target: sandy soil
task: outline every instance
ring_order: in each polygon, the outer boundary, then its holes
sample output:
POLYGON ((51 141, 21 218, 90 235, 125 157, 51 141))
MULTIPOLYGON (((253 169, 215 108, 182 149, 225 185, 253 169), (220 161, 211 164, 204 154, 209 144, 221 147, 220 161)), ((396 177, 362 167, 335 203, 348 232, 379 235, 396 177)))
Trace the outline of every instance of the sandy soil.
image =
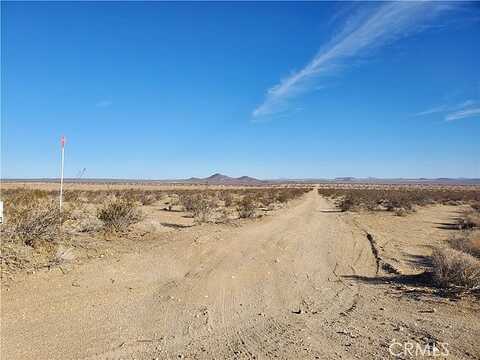
MULTIPOLYGON (((2 359, 264 359, 271 358, 294 359, 350 359, 393 358, 388 349, 394 339, 398 343, 412 342, 427 345, 433 342, 448 343, 449 359, 480 359, 480 323, 478 319, 479 303, 470 298, 444 298, 425 286, 414 275, 426 265, 420 261, 430 252, 430 245, 443 241, 450 233, 438 225, 451 220, 456 207, 430 207, 403 218, 387 215, 338 213, 329 202, 313 191, 274 215, 246 223, 242 226, 208 225, 177 229, 158 235, 157 239, 133 242, 131 251, 95 259, 64 274, 58 270, 34 274, 2 291, 2 359)), ((404 354, 398 358, 410 358, 404 354)))

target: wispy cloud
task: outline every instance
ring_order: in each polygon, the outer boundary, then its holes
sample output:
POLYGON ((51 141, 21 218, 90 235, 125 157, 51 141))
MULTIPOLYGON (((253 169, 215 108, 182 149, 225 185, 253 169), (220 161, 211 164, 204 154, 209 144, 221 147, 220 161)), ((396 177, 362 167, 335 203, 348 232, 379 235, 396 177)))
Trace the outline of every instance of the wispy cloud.
POLYGON ((438 113, 442 113, 445 121, 452 121, 467 118, 480 116, 480 102, 475 100, 470 99, 454 105, 448 105, 446 104, 423 111, 414 114, 414 116, 424 116, 438 113))
POLYGON ((480 117, 480 107, 476 107, 478 108, 471 108, 454 112, 451 113, 446 115, 445 120, 448 121, 452 121, 466 118, 475 117, 480 117))
POLYGON ((428 26, 428 21, 439 13, 452 7, 444 3, 428 2, 390 2, 375 6, 369 13, 362 12, 350 17, 332 40, 317 53, 314 57, 305 67, 280 81, 279 83, 268 90, 264 102, 253 111, 254 118, 275 114, 288 108, 288 101, 292 98, 312 89, 315 85, 313 80, 317 79, 320 75, 327 75, 340 66, 346 66, 346 60, 352 60, 365 55, 372 50, 388 44, 403 37, 425 30, 428 26))
POLYGON ((113 104, 112 101, 108 100, 103 100, 98 102, 94 105, 99 108, 104 108, 109 107, 113 104))
POLYGON ((444 112, 448 110, 447 106, 443 105, 435 107, 413 114, 415 115, 413 116, 423 116, 438 113, 444 112))

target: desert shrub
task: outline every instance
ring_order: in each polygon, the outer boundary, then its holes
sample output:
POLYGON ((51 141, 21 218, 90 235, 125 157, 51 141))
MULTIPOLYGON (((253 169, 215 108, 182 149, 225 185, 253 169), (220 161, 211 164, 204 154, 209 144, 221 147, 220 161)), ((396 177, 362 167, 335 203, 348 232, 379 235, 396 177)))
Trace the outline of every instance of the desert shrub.
POLYGON ((234 199, 233 195, 229 193, 225 193, 223 198, 225 207, 231 207, 234 203, 234 199))
POLYGON ((251 218, 255 216, 255 201, 253 197, 251 196, 244 196, 237 206, 237 210, 240 218, 251 218))
POLYGON ((476 203, 472 203, 471 206, 474 211, 479 212, 480 212, 480 202, 474 202, 476 203))
POLYGON ((105 230, 121 232, 125 231, 131 225, 140 221, 141 219, 141 214, 134 202, 123 198, 114 198, 109 200, 101 207, 97 211, 97 218, 101 220, 103 223, 105 230))
POLYGON ((466 211, 458 221, 458 225, 459 229, 468 229, 479 228, 480 226, 480 213, 478 213, 474 211, 466 211))
POLYGON ((130 202, 136 202, 142 205, 148 206, 154 204, 158 200, 160 200, 165 193, 164 191, 152 190, 144 190, 140 189, 130 188, 131 189, 119 190, 114 190, 106 192, 103 192, 106 197, 112 197, 121 198, 126 200, 130 202))
POLYGON ((64 211, 60 212, 58 201, 56 199, 46 198, 42 196, 34 198, 28 197, 29 193, 26 197, 18 197, 5 202, 5 225, 2 226, 2 238, 11 241, 18 241, 25 245, 34 246, 39 241, 46 241, 55 242, 61 235, 61 226, 65 220, 69 218, 69 210, 64 208, 64 211))
POLYGON ((2 275, 2 279, 6 275, 17 270, 30 268, 32 261, 37 259, 33 255, 35 249, 29 246, 26 246, 23 244, 6 241, 2 238, 0 258, 1 260, 2 275))
POLYGON ((352 210, 355 204, 355 203, 352 197, 348 195, 338 201, 337 205, 339 209, 343 212, 352 210))
POLYGON ((308 188, 286 188, 278 191, 276 198, 280 203, 285 203, 298 197, 311 190, 308 188))
POLYGON ((90 190, 86 191, 82 191, 80 195, 79 194, 79 199, 83 202, 94 204, 102 204, 105 202, 109 195, 109 191, 97 190, 90 190))
POLYGON ((289 194, 285 191, 279 191, 279 192, 276 197, 276 200, 281 203, 286 203, 289 199, 289 194))
POLYGON ((64 191, 63 197, 64 201, 69 202, 78 202, 82 194, 80 191, 72 190, 67 190, 69 191, 64 191))
POLYGON ((445 288, 452 287, 460 287, 470 289, 480 287, 480 261, 471 255, 454 249, 446 248, 444 249, 436 249, 433 253, 432 258, 433 276, 434 284, 439 287, 445 288))
POLYGON ((26 190, 22 191, 33 200, 45 199, 53 195, 52 192, 44 190, 38 189, 34 189, 32 190, 26 190))
POLYGON ((119 190, 115 190, 110 192, 107 196, 111 198, 116 197, 114 198, 122 199, 126 201, 131 203, 140 202, 139 199, 139 191, 134 190, 136 189, 130 188, 132 189, 119 190))
POLYGON ((171 211, 173 210, 173 207, 181 204, 181 198, 179 195, 175 194, 171 194, 164 199, 165 200, 166 210, 171 211))
POLYGON ((215 197, 212 197, 206 193, 195 193, 191 194, 182 194, 180 197, 180 202, 183 206, 184 210, 192 214, 196 222, 202 223, 203 222, 208 222, 213 214, 217 206, 215 197))
POLYGON ((157 196, 154 194, 146 192, 141 192, 138 196, 138 200, 142 205, 147 206, 154 204, 157 200, 157 196))
POLYGON ((88 233, 95 232, 101 230, 103 226, 103 222, 96 216, 95 206, 90 204, 77 204, 71 211, 69 219, 65 222, 64 227, 65 231, 72 233, 88 233))
POLYGON ((402 189, 382 187, 384 188, 321 188, 317 190, 320 195, 335 199, 348 198, 353 204, 351 208, 356 209, 379 210, 395 211, 401 208, 408 212, 414 211, 414 206, 423 206, 437 203, 455 205, 470 203, 476 204, 480 199, 480 191, 474 190, 427 189, 423 188, 410 188, 406 187, 402 189))
POLYGON ((267 207, 273 207, 273 204, 275 204, 277 199, 276 198, 276 193, 271 191, 264 191, 266 192, 262 192, 257 198, 258 202, 262 204, 262 206, 267 207))
POLYGON ((185 212, 191 212, 194 210, 195 206, 195 202, 198 196, 197 194, 181 194, 179 197, 179 202, 183 208, 185 212))
POLYGON ((200 194, 194 197, 192 213, 196 222, 201 223, 210 221, 213 214, 216 208, 216 203, 215 198, 211 198, 211 197, 205 194, 200 194))
POLYGON ((459 236, 455 236, 449 239, 449 243, 453 248, 458 250, 472 255, 480 259, 480 231, 465 231, 459 236))
POLYGON ((226 208, 227 207, 231 207, 234 203, 234 198, 232 192, 226 190, 224 191, 220 191, 218 195, 219 200, 223 201, 226 208))

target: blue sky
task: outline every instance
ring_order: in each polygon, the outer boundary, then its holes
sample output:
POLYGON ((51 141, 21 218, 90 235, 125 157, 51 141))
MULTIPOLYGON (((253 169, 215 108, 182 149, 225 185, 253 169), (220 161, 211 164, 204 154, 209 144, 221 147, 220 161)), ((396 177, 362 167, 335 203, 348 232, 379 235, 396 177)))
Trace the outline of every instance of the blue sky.
POLYGON ((60 135, 67 135, 65 176, 73 177, 85 167, 87 177, 166 179, 208 175, 217 171, 233 176, 248 175, 264 178, 289 178, 354 176, 361 177, 480 177, 480 6, 476 3, 345 3, 326 2, 290 3, 172 3, 150 2, 97 3, 93 2, 51 3, 2 2, 2 177, 57 177, 59 173, 60 135))

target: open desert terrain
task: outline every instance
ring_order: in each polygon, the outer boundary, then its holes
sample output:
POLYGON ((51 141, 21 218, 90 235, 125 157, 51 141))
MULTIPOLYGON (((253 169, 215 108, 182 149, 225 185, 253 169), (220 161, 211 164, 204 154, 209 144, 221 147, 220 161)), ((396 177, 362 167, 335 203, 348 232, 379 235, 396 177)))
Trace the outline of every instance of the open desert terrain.
POLYGON ((0 360, 354 360, 415 359, 480 360, 480 1, 355 1, 351 0, 315 1, 37 1, 1 0, 0 5, 1 40, 0 127, 0 360))
MULTIPOLYGON (((291 188, 238 188, 181 190, 178 197, 174 190, 141 190, 145 206, 136 201, 143 216, 123 230, 114 231, 101 225, 85 224, 85 213, 95 214, 91 207, 95 196, 99 197, 96 208, 111 200, 98 189, 66 190, 66 206, 72 212, 62 225, 64 235, 56 239, 32 240, 28 254, 18 248, 10 249, 3 233, 2 340, 1 355, 6 359, 294 359, 416 358, 420 353, 458 359, 478 359, 480 355, 478 313, 480 309, 478 285, 466 286, 440 285, 435 282, 431 259, 433 248, 448 248, 451 237, 475 234, 475 229, 464 230, 459 218, 473 211, 468 199, 478 199, 478 189, 469 187, 442 195, 445 199, 463 194, 466 200, 418 205, 405 213, 383 209, 351 209, 343 212, 339 186, 330 189, 314 186, 291 188), (214 211, 205 216, 185 209, 189 202, 180 198, 202 195, 217 200, 214 211), (253 212, 241 214, 243 199, 253 195, 253 212)), ((9 184, 4 192, 13 198, 29 190, 9 184)), ((53 194, 37 190, 37 205, 53 194)), ((112 196, 120 198, 127 190, 112 196)))

